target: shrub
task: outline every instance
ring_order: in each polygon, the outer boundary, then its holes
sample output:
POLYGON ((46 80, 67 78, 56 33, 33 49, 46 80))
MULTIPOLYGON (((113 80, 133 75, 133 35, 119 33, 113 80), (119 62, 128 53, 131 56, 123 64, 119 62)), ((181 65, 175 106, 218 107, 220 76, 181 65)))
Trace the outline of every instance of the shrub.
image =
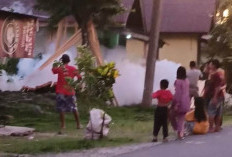
MULTIPOLYGON (((70 78, 66 78, 69 84, 70 85, 74 87, 78 95, 80 95, 84 97, 92 97, 101 99, 105 101, 109 101, 111 102, 114 97, 113 90, 112 88, 116 78, 119 76, 118 71, 115 67, 115 63, 111 62, 101 66, 96 66, 96 61, 91 52, 90 49, 85 46, 80 46, 82 47, 78 47, 79 56, 75 60, 80 73, 82 76, 82 80, 77 80, 70 78)), ((54 64, 58 66, 62 66, 61 64, 56 61, 54 64)))

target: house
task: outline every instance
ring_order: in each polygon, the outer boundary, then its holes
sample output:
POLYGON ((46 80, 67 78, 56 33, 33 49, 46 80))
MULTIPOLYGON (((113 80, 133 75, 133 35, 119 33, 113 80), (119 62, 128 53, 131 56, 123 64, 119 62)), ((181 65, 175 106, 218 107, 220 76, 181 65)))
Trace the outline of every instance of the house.
MULTIPOLYGON (((163 0, 161 17, 160 40, 165 43, 159 50, 158 60, 167 59, 181 64, 187 68, 191 60, 199 61, 201 50, 201 39, 202 35, 207 34, 210 30, 212 26, 217 3, 217 0, 163 0)), ((124 0, 125 6, 129 9, 134 9, 137 11, 125 14, 119 18, 122 22, 126 20, 126 27, 125 34, 131 34, 132 38, 128 39, 126 43, 126 48, 128 53, 134 53, 141 57, 146 56, 148 40, 151 25, 152 5, 153 0, 124 0)))
MULTIPOLYGON (((37 18, 37 26, 35 44, 34 53, 34 57, 41 57, 41 55, 47 53, 45 52, 51 51, 49 47, 51 44, 57 41, 57 35, 58 29, 54 29, 52 32, 47 29, 48 23, 49 14, 43 11, 36 10, 34 7, 36 3, 36 0, 1 0, 0 5, 0 11, 5 12, 23 15, 28 16, 32 16, 37 18)), ((59 44, 58 45, 65 41, 77 31, 76 26, 75 20, 71 17, 69 17, 64 20, 66 25, 62 25, 62 31, 61 40, 59 44)))
MULTIPOLYGON (((190 60, 194 60, 199 61, 201 49, 201 39, 202 35, 207 34, 210 30, 212 25, 217 3, 217 0, 163 0, 162 7, 161 30, 160 41, 165 44, 159 50, 158 60, 167 59, 181 64, 187 68, 190 60)), ((128 12, 115 18, 117 22, 125 24, 123 32, 121 28, 119 32, 125 34, 123 35, 131 34, 132 38, 126 40, 125 45, 127 52, 139 57, 145 57, 148 47, 149 34, 150 30, 153 0, 123 0, 123 4, 128 10, 135 9, 135 12, 128 12)), ((11 11, 14 7, 14 12, 37 16, 40 22, 40 30, 37 34, 37 38, 45 37, 49 39, 47 30, 43 30, 43 26, 46 25, 47 14, 36 10, 33 7, 37 0, 1 0, 0 5, 0 10, 6 10, 11 11)), ((36 40, 35 49, 35 55, 46 51, 45 46, 47 42, 46 40, 36 40)))
POLYGON ((19 58, 32 58, 33 56, 34 45, 36 30, 37 22, 37 18, 34 16, 11 12, 0 10, 0 40, 0 57, 4 57, 4 58, 8 57, 19 58))

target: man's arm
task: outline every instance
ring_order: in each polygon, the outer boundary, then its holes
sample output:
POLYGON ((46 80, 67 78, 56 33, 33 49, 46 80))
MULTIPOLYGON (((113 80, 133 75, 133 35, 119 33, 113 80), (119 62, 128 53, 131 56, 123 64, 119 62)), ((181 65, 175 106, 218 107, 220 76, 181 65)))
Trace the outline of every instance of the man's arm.
POLYGON ((61 69, 57 67, 53 67, 52 70, 53 74, 58 74, 60 70, 61 69))
POLYGON ((215 74, 215 76, 214 74, 212 78, 214 85, 215 83, 215 88, 213 98, 213 102, 214 104, 217 103, 217 99, 218 95, 221 90, 221 79, 219 74, 215 74))

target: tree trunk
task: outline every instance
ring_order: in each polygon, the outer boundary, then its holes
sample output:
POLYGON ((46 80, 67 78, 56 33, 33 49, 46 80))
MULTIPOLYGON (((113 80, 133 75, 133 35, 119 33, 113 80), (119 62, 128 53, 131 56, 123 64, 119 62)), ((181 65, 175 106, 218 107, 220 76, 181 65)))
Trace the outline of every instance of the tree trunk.
POLYGON ((77 15, 79 14, 74 14, 74 17, 77 23, 80 27, 82 34, 82 45, 87 45, 88 46, 89 42, 88 44, 88 39, 87 24, 87 20, 83 20, 77 15))
POLYGON ((97 63, 98 65, 102 65, 103 63, 103 57, 101 51, 100 45, 97 34, 94 24, 92 20, 89 20, 88 24, 87 22, 87 38, 89 43, 90 49, 91 49, 93 53, 96 58, 97 63))
POLYGON ((82 35, 82 45, 86 45, 89 46, 88 35, 88 33, 87 24, 83 24, 81 27, 82 35))
POLYGON ((154 80, 155 67, 156 61, 156 57, 158 52, 159 42, 160 25, 161 17, 161 4, 162 0, 153 0, 152 20, 152 22, 150 32, 150 36, 148 53, 146 63, 146 69, 145 80, 143 96, 142 105, 145 107, 147 107, 151 105, 152 99, 151 95, 152 95, 154 80))

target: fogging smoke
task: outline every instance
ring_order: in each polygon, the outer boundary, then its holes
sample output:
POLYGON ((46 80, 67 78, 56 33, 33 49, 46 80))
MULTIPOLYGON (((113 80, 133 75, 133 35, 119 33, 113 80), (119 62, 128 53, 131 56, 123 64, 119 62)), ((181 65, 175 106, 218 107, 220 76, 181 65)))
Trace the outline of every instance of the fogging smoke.
MULTIPOLYGON (((50 81, 55 82, 57 81, 57 75, 54 75, 51 70, 53 62, 51 63, 46 67, 42 70, 38 70, 41 65, 45 62, 46 62, 49 57, 54 53, 55 48, 55 44, 51 43, 47 49, 46 53, 41 56, 41 58, 33 58, 35 59, 30 58, 26 58, 20 59, 20 60, 17 66, 18 68, 18 74, 13 76, 8 76, 4 70, 0 79, 0 90, 3 91, 19 91, 23 86, 27 86, 33 88, 40 85, 44 84, 50 81)), ((77 52, 75 46, 72 46, 68 51, 64 52, 69 55, 71 59, 70 65, 74 65, 74 59, 77 55, 77 52)), ((58 60, 61 56, 61 55, 56 59, 58 60)))
MULTIPOLYGON (((32 71, 34 72, 32 73, 25 78, 25 81, 24 86, 28 86, 33 88, 39 85, 45 84, 46 83, 50 81, 55 82, 57 81, 57 75, 54 75, 51 70, 53 62, 51 63, 46 67, 42 70, 38 70, 41 65, 54 53, 54 45, 52 44, 51 43, 50 48, 49 54, 43 55, 43 59, 35 64, 35 65, 32 71)), ((77 55, 77 51, 75 47, 75 46, 74 46, 64 53, 69 55, 71 59, 70 65, 74 65, 75 64, 74 57, 75 59, 77 55)), ((60 57, 61 58, 62 55, 60 55, 57 59, 58 61, 60 57)), ((28 73, 27 69, 23 69, 26 70, 24 73, 28 73)))
MULTIPOLYGON (((113 61, 116 63, 116 67, 119 71, 120 75, 116 80, 116 82, 113 88, 116 97, 120 105, 126 105, 137 104, 141 102, 143 93, 144 86, 145 72, 145 59, 132 57, 128 55, 124 47, 118 47, 114 49, 107 49, 102 47, 104 59, 108 62, 113 61)), ((53 75, 51 70, 53 62, 41 71, 37 70, 54 52, 54 43, 51 43, 48 48, 45 54, 42 55, 42 59, 20 59, 18 66, 19 70, 17 76, 8 77, 4 71, 2 76, 0 78, 1 80, 0 89, 4 91, 15 91, 20 90, 23 86, 27 86, 33 88, 39 85, 45 84, 50 81, 55 82, 57 81, 57 75, 53 75)), ((165 79, 169 80, 169 89, 174 92, 173 84, 176 77, 176 70, 180 65, 170 61, 164 60, 157 62, 156 66, 154 87, 154 91, 159 90, 159 84, 160 80, 165 79)), ((70 56, 71 60, 70 65, 74 65, 75 62, 74 59, 77 55, 76 47, 72 46, 66 53, 70 56)), ((57 58, 58 60, 61 56, 57 58)))
MULTIPOLYGON (((115 61, 116 63, 116 67, 119 71, 120 75, 121 76, 116 79, 116 83, 113 88, 114 88, 114 92, 116 97, 119 102, 120 105, 128 105, 141 103, 143 94, 144 87, 145 73, 145 59, 138 58, 136 59, 129 59, 131 58, 123 47, 118 47, 115 49, 109 49, 103 48, 105 60, 109 62, 111 61, 115 61)), ((174 85, 173 85, 176 78, 176 74, 177 68, 181 65, 167 60, 160 60, 162 61, 157 61, 155 71, 154 91, 158 90, 160 88, 159 84, 162 79, 167 79, 169 82, 169 88, 173 93, 174 91, 174 85)))

